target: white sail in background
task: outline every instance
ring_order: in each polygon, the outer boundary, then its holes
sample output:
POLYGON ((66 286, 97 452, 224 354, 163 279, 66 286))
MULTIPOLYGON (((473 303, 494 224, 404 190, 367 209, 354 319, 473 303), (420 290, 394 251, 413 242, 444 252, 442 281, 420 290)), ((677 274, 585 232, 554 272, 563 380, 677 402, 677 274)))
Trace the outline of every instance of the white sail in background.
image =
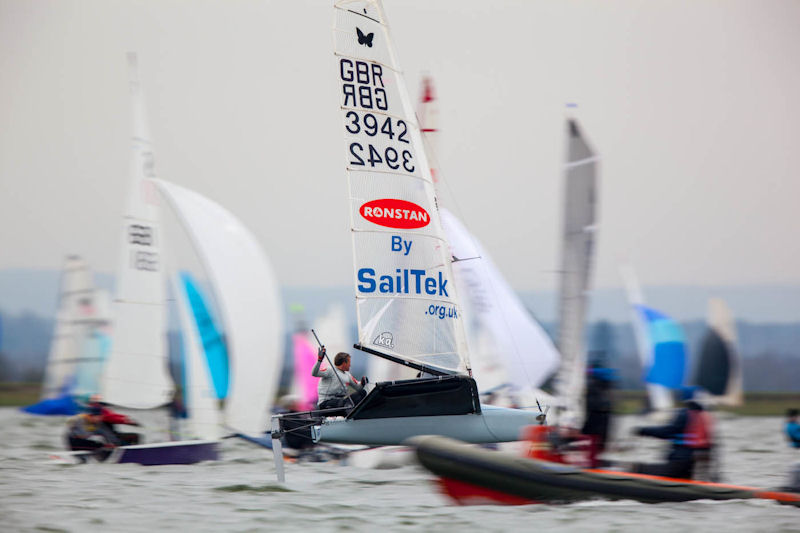
POLYGON ((715 405, 738 406, 743 403, 743 382, 741 357, 737 349, 737 337, 735 323, 732 313, 723 300, 719 298, 711 298, 708 303, 708 331, 703 340, 698 358, 698 367, 695 383, 710 393, 715 405))
POLYGON ((565 404, 566 421, 577 424, 582 416, 583 393, 585 386, 586 349, 583 342, 587 308, 587 299, 590 283, 596 223, 597 169, 599 159, 582 135, 576 120, 570 117, 567 121, 567 160, 564 167, 564 221, 562 241, 561 282, 560 294, 558 347, 562 357, 562 364, 556 379, 556 394, 565 404))
POLYGON ((469 361, 450 263, 451 258, 439 217, 433 184, 420 133, 402 75, 390 41, 389 32, 380 2, 343 0, 335 3, 334 41, 344 133, 350 201, 359 338, 361 345, 416 363, 434 366, 449 372, 469 372, 469 361))
MULTIPOLYGON (((510 386, 516 397, 520 391, 530 391, 541 386, 558 367, 560 356, 548 335, 529 313, 481 245, 454 214, 442 208, 440 214, 452 255, 456 260, 453 264, 453 273, 461 300, 473 374, 481 391, 488 392, 501 386, 510 386)), ((432 78, 424 75, 417 113, 434 181, 438 182, 435 158, 439 136, 437 101, 432 78)))
POLYGON ((78 256, 68 256, 63 267, 61 278, 55 328, 51 344, 43 382, 42 399, 54 398, 66 392, 72 393, 78 364, 83 356, 82 348, 87 334, 87 320, 94 316, 92 296, 94 291, 91 272, 86 262, 78 256))
POLYGON ((175 274, 172 278, 173 293, 175 297, 183 343, 185 386, 184 395, 187 414, 187 433, 189 438, 211 440, 216 440, 221 437, 220 416, 216 395, 211 382, 209 370, 203 351, 199 328, 192 314, 188 296, 185 288, 179 277, 175 274))
POLYGON ((548 335, 532 317, 503 277, 485 250, 452 213, 442 208, 441 215, 455 261, 453 268, 459 294, 462 298, 467 333, 474 376, 481 391, 485 392, 502 385, 510 385, 516 391, 531 390, 540 386, 558 368, 560 357, 548 335))
MULTIPOLYGON (((619 268, 622 276, 631 310, 631 317, 640 361, 643 369, 649 369, 653 363, 653 347, 647 331, 647 324, 639 315, 638 309, 645 305, 644 296, 634 270, 629 266, 624 266, 619 268)), ((673 392, 668 388, 659 384, 645 382, 651 409, 656 412, 666 412, 674 407, 673 392)))
POLYGON ((197 193, 168 182, 156 180, 160 192, 174 210, 191 239, 209 277, 219 306, 230 357, 231 371, 229 392, 225 405, 225 425, 241 433, 260 436, 267 426, 267 416, 276 393, 283 356, 283 324, 278 286, 271 266, 261 247, 248 229, 235 217, 221 206, 197 193))
POLYGON ((173 385, 167 369, 166 330, 166 281, 163 258, 157 193, 151 178, 155 177, 153 149, 145 119, 144 103, 139 81, 135 54, 128 54, 133 127, 131 143, 132 153, 127 207, 123 219, 121 258, 117 274, 116 297, 113 308, 114 327, 112 349, 104 372, 103 387, 105 401, 118 405, 133 408, 153 408, 171 401, 173 385))
POLYGON ((108 291, 94 288, 91 292, 88 300, 84 300, 81 307, 79 320, 85 329, 85 333, 80 344, 81 348, 80 362, 77 366, 75 384, 72 392, 75 397, 88 397, 101 391, 101 382, 102 374, 110 349, 111 340, 110 336, 111 320, 111 300, 108 291))

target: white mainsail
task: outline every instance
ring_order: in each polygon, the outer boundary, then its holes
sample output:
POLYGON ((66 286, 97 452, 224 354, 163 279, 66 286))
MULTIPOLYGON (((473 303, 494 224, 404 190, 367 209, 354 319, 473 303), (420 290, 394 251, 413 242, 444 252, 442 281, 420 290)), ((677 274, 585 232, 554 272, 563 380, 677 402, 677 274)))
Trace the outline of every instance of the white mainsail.
POLYGON ((116 405, 133 408, 153 408, 170 402, 173 386, 167 367, 165 304, 166 294, 166 281, 163 258, 157 192, 151 178, 155 177, 153 149, 145 119, 144 103, 138 76, 136 55, 131 53, 128 57, 133 127, 131 143, 132 153, 127 207, 123 218, 122 247, 113 312, 114 325, 112 350, 104 372, 103 389, 105 400, 116 405))
POLYGON ((360 344, 401 359, 455 373, 469 372, 468 354, 450 266, 451 257, 440 221, 433 183, 420 132, 399 66, 392 47, 382 7, 378 1, 342 1, 335 2, 334 45, 338 69, 341 111, 344 119, 346 161, 350 198, 357 309, 360 344))
POLYGON ((184 285, 178 275, 173 275, 172 280, 173 293, 176 299, 176 304, 183 343, 185 383, 184 395, 187 412, 187 432, 189 438, 216 440, 221 437, 220 418, 216 395, 211 382, 209 370, 204 356, 199 328, 192 314, 188 296, 184 285))
POLYGON ((597 168, 599 159, 582 135, 577 121, 570 117, 567 121, 567 160, 564 166, 564 220, 562 242, 561 286, 560 290, 558 347, 562 357, 562 364, 556 379, 556 394, 564 403, 565 412, 564 423, 577 424, 582 416, 583 392, 585 387, 586 357, 583 339, 587 312, 587 294, 589 290, 596 224, 597 168))
POLYGON ((82 349, 87 333, 87 322, 94 314, 92 297, 94 292, 91 272, 87 263, 79 256, 67 256, 62 272, 59 293, 59 301, 53 338, 51 344, 43 382, 42 399, 54 398, 65 392, 72 392, 78 365, 83 356, 82 349))
POLYGON ((224 424, 238 432, 250 435, 261 435, 267 426, 268 412, 276 392, 283 355, 283 322, 280 306, 279 289, 269 261, 252 233, 235 217, 223 207, 195 192, 165 181, 155 180, 160 192, 177 214, 184 228, 188 233, 209 277, 219 306, 231 360, 231 373, 229 393, 225 403, 224 424))
POLYGON ((466 329, 474 375, 480 391, 486 392, 503 385, 510 385, 514 391, 529 391, 540 386, 558 368, 560 357, 548 335, 531 316, 476 238, 447 209, 441 209, 441 217, 455 261, 453 265, 455 279, 463 302, 466 329))
MULTIPOLYGON (((454 278, 464 313, 464 321, 473 374, 481 391, 485 393, 500 387, 510 387, 513 396, 518 400, 522 392, 533 392, 557 369, 560 357, 548 335, 526 309, 483 247, 454 214, 443 207, 440 211, 442 222, 454 261, 452 265, 454 278)), ((439 136, 437 101, 432 78, 424 75, 417 113, 434 182, 438 183, 436 153, 439 136)))

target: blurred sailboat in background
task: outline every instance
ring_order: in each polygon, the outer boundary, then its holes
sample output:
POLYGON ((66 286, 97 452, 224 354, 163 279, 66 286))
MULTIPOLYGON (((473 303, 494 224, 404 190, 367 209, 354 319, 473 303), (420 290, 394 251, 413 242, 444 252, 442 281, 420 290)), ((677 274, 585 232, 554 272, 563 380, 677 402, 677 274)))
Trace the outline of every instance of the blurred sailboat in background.
POLYGON ((167 271, 160 218, 159 198, 163 198, 175 213, 201 261, 212 288, 226 334, 226 350, 219 350, 219 337, 197 283, 187 276, 172 279, 183 341, 185 364, 183 397, 187 414, 188 440, 118 447, 108 461, 148 464, 182 464, 218 458, 218 440, 224 430, 255 436, 265 429, 267 414, 275 393, 280 370, 282 334, 277 285, 269 262, 252 234, 227 210, 197 193, 155 178, 153 151, 145 120, 144 105, 138 78, 136 55, 129 53, 128 60, 133 112, 131 183, 123 227, 123 243, 114 310, 114 336, 112 352, 103 377, 104 401, 118 406, 139 409, 157 408, 172 401, 174 385, 167 367, 166 333, 167 271), (224 411, 219 412, 218 401, 224 398, 224 411))
MULTIPOLYGON (((440 215, 453 260, 453 276, 461 299, 466 335, 473 375, 484 398, 489 404, 534 406, 537 394, 541 396, 539 388, 558 366, 560 357, 548 335, 527 310, 476 237, 472 235, 456 216, 445 208, 440 208, 440 215)), ((437 159, 437 145, 440 133, 438 125, 438 104, 432 78, 424 75, 417 114, 435 185, 440 181, 437 159)))
POLYGON ((56 315, 55 327, 43 381, 41 401, 22 410, 26 412, 39 415, 74 415, 80 410, 80 403, 100 390, 100 376, 109 348, 108 330, 110 322, 109 297, 106 291, 95 288, 91 271, 87 263, 80 256, 71 255, 66 258, 61 278, 58 307, 56 315))
POLYGON ((721 298, 711 298, 708 304, 708 329, 701 342, 694 379, 694 383, 704 389, 710 396, 714 404, 728 406, 740 406, 743 402, 743 384, 741 356, 737 349, 737 338, 735 322, 729 308, 721 298))
POLYGON ((632 313, 632 322, 636 339, 637 349, 643 369, 643 380, 646 385, 651 410, 657 413, 664 413, 674 407, 673 391, 685 385, 687 360, 686 338, 682 328, 677 322, 665 314, 645 305, 644 298, 633 269, 629 267, 620 267, 632 313))

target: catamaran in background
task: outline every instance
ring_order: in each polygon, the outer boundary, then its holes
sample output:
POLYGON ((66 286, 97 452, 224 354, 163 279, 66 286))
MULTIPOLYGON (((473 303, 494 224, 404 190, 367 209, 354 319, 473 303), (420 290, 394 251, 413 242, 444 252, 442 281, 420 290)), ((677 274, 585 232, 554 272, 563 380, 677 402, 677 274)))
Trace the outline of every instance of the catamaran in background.
POLYGON ((99 379, 110 347, 109 329, 110 325, 110 299, 107 291, 95 288, 91 271, 87 263, 80 256, 71 255, 66 258, 61 278, 58 307, 54 332, 43 381, 41 401, 21 409, 27 413, 39 415, 73 415, 79 412, 81 403, 100 391, 99 379))

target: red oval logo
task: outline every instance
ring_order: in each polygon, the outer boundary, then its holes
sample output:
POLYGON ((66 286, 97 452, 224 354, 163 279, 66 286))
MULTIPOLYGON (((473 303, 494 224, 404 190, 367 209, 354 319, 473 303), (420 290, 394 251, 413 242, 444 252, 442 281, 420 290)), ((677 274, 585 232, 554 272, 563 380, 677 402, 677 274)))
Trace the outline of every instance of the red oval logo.
POLYGON ((398 199, 378 199, 365 203, 360 207, 359 212, 363 218, 375 224, 396 229, 415 229, 424 227, 428 225, 430 221, 430 217, 427 211, 423 208, 412 202, 398 199))

